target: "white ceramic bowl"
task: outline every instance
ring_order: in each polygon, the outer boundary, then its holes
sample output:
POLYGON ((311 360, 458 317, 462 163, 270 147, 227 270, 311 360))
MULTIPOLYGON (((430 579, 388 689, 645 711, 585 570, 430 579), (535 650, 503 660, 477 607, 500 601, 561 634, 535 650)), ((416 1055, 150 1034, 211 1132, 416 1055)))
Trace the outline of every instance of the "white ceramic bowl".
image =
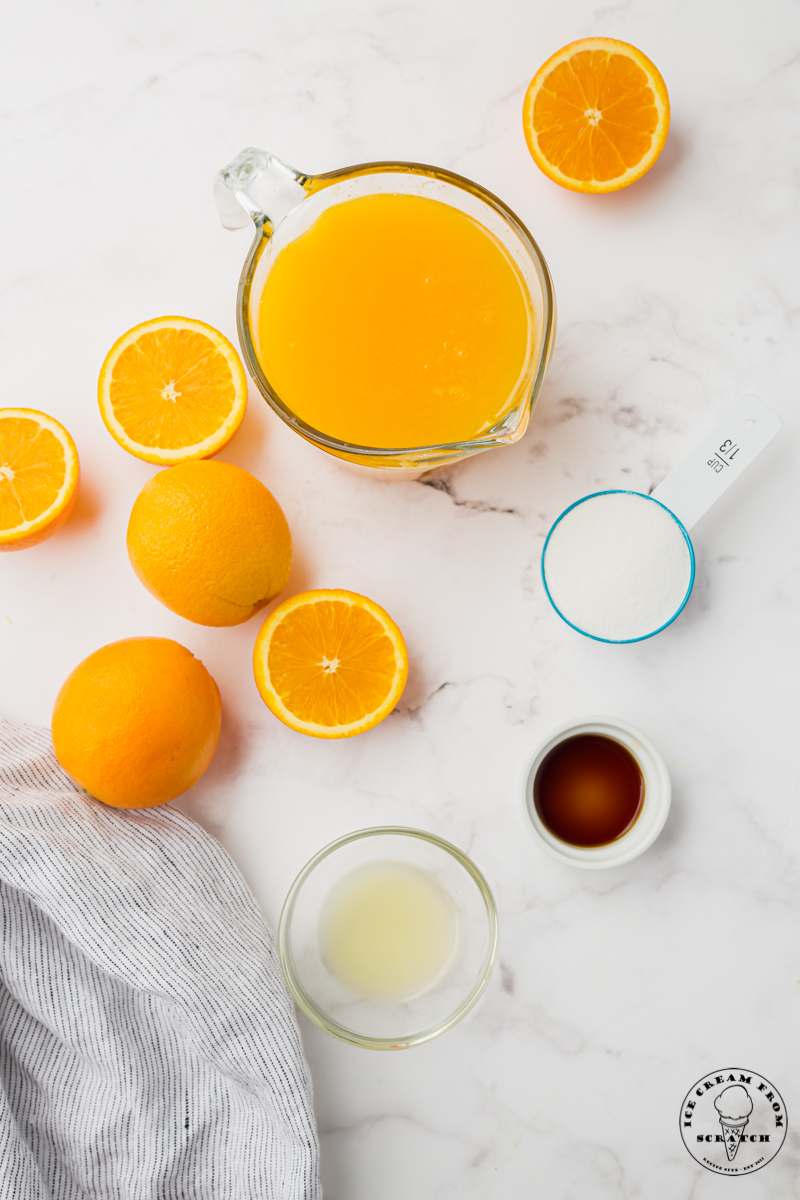
POLYGON ((524 818, 527 829, 540 848, 563 863, 585 869, 599 869, 618 866, 630 861, 650 847, 663 828, 671 804, 671 783, 665 762, 653 743, 634 726, 616 718, 601 716, 589 716, 563 723, 552 730, 535 748, 525 763, 521 783, 521 799, 524 818), (569 738, 585 734, 595 734, 608 737, 623 745, 636 759, 644 779, 644 801, 640 815, 630 830, 612 843, 596 847, 575 846, 557 837, 545 826, 536 809, 533 796, 533 786, 536 774, 544 758, 555 746, 569 738))

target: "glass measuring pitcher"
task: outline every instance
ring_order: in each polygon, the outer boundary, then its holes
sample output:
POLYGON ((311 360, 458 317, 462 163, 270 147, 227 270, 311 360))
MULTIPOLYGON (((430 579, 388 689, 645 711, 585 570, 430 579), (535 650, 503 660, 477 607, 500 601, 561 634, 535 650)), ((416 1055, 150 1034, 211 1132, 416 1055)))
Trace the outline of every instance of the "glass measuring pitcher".
MULTIPOLYGON (((378 162, 362 164, 316 176, 303 174, 264 150, 250 148, 240 153, 216 178, 215 197, 223 225, 231 230, 243 228, 252 220, 256 232, 241 275, 237 299, 237 323, 242 352, 249 371, 262 395, 284 422, 315 446, 347 462, 400 476, 444 465, 493 447, 516 442, 525 432, 549 362, 555 336, 555 300, 550 274, 540 250, 524 225, 504 203, 476 183, 440 168, 411 163, 378 162), (337 434, 334 420, 308 421, 275 378, 275 370, 264 365, 263 328, 262 302, 269 279, 271 289, 277 276, 270 276, 286 247, 296 247, 301 236, 322 228, 321 219, 350 201, 381 196, 432 199, 470 219, 467 224, 495 247, 519 285, 529 317, 518 372, 495 416, 471 435, 413 444, 362 444, 359 438, 337 434)), ((314 277, 297 279, 295 292, 314 288, 314 277)), ((347 392, 348 379, 336 377, 339 397, 347 392)), ((374 404, 387 403, 379 385, 374 388, 374 404)), ((335 373, 338 367, 332 358, 322 365, 335 373)), ((466 260, 458 269, 470 271, 466 260)), ((405 347, 397 346, 401 361, 405 347)))

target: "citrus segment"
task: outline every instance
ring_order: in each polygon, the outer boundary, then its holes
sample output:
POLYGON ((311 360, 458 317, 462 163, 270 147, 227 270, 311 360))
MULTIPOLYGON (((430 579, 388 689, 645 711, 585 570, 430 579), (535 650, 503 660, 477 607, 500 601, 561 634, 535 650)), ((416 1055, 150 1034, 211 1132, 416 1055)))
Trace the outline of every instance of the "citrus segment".
POLYGON ((167 638, 140 637, 114 642, 94 652, 76 667, 58 693, 52 716, 52 735, 57 760, 78 785, 102 802, 117 807, 149 807, 167 802, 190 788, 206 770, 215 752, 221 728, 221 701, 216 683, 202 663, 183 646, 167 638))
POLYGON ((270 710, 289 727, 312 736, 332 739, 352 736, 372 728, 391 712, 402 693, 408 673, 408 656, 400 629, 382 608, 362 595, 342 590, 317 590, 299 594, 278 607, 265 622, 258 635, 254 651, 254 673, 259 692, 270 710))
POLYGON ((247 384, 242 364, 233 346, 221 333, 203 322, 169 315, 140 324, 119 338, 107 356, 100 374, 98 392, 101 415, 110 433, 123 448, 145 461, 166 465, 214 455, 230 441, 241 423, 246 406, 247 384))
POLYGON ((540 169, 554 181, 572 190, 590 193, 610 192, 638 180, 652 165, 664 147, 669 127, 669 99, 664 81, 652 62, 636 48, 624 42, 603 38, 591 38, 572 43, 553 55, 537 72, 526 93, 523 110, 525 136, 532 155, 540 169))
POLYGON ((79 473, 78 455, 72 438, 59 422, 39 411, 19 408, 0 409, 0 551, 27 548, 47 538, 65 522, 73 508, 77 492, 79 473))

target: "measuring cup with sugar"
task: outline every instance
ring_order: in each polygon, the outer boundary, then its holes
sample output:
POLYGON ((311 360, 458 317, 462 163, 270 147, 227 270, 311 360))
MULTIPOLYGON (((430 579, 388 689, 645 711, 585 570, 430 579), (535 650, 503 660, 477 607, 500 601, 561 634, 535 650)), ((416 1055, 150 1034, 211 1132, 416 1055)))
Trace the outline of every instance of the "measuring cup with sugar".
POLYGON ((542 553, 542 575, 546 594, 557 614, 576 631, 595 640, 613 643, 635 642, 654 636, 673 622, 687 602, 695 579, 695 559, 689 531, 774 437, 782 425, 777 414, 755 396, 744 396, 651 495, 614 488, 583 497, 565 510, 550 528, 542 553))

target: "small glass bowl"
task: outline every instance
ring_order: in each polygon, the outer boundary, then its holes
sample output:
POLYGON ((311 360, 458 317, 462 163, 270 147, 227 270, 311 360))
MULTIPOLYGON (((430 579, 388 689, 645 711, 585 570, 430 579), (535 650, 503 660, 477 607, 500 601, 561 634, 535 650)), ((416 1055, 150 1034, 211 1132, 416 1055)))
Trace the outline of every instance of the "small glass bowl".
POLYGON ((497 954, 498 926, 495 902, 487 881, 471 860, 450 843, 424 831, 400 827, 377 827, 354 832, 327 845, 307 863, 294 882, 284 904, 279 923, 278 947, 281 966, 291 995, 304 1014, 327 1033, 351 1045, 380 1050, 402 1049, 429 1041, 458 1023, 480 998, 492 974, 497 954), (434 878, 452 900, 458 921, 455 950, 442 976, 424 992, 406 1001, 381 1002, 360 998, 346 991, 325 965, 319 941, 320 916, 333 887, 358 867, 385 861, 404 864, 426 872, 434 878))

